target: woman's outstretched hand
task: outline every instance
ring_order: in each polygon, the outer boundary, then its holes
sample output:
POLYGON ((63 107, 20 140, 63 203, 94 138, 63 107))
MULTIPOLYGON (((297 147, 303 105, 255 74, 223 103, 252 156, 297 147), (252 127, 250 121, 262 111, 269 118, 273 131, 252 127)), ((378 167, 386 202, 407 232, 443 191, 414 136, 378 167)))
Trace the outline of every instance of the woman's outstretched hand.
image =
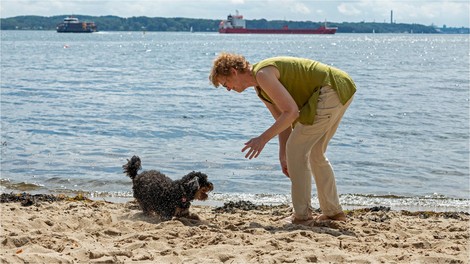
POLYGON ((248 151, 245 156, 245 158, 250 158, 248 159, 257 158, 263 149, 267 142, 265 141, 260 137, 250 139, 247 143, 246 141, 245 146, 242 150, 242 152, 246 152, 244 151, 248 149, 248 151))

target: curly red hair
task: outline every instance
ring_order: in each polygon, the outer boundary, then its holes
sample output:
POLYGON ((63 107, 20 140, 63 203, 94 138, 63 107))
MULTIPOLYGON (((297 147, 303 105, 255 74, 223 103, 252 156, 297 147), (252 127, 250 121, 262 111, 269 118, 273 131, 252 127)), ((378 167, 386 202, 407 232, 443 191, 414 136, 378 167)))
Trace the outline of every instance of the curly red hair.
POLYGON ((247 71, 250 67, 250 63, 246 60, 244 56, 236 54, 228 53, 224 52, 220 54, 214 60, 212 69, 210 74, 209 79, 214 86, 217 87, 220 85, 219 81, 216 79, 220 76, 226 76, 226 77, 231 75, 230 70, 232 68, 236 69, 238 72, 243 73, 247 71))

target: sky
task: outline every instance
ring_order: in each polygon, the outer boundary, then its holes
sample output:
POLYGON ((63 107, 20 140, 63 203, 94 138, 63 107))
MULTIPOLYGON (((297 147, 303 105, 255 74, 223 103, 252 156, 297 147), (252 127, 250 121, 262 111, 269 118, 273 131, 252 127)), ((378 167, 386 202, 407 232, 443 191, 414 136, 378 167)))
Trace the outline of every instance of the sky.
POLYGON ((228 14, 235 14, 236 10, 247 19, 307 21, 354 22, 384 22, 389 23, 391 19, 391 13, 393 9, 393 22, 398 23, 414 23, 418 24, 454 27, 470 27, 470 0, 344 0, 340 1, 332 0, 228 0, 94 0, 0 0, 0 17, 5 18, 26 15, 48 16, 65 15, 80 15, 101 16, 112 15, 122 17, 144 16, 151 17, 177 17, 215 19, 225 19, 228 14))

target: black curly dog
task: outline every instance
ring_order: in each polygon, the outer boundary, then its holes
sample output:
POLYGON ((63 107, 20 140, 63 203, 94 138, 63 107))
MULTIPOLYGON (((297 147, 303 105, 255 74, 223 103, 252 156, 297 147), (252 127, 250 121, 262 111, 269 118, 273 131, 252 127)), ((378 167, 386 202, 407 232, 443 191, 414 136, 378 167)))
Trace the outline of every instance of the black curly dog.
POLYGON ((123 166, 123 171, 133 180, 133 195, 139 204, 145 215, 149 215, 156 213, 164 220, 169 220, 173 217, 185 217, 199 219, 197 215, 190 214, 189 209, 191 203, 194 199, 201 200, 206 200, 208 197, 207 192, 213 191, 213 184, 207 180, 207 175, 200 172, 191 172, 179 180, 174 181, 160 172, 155 170, 144 171, 140 174, 136 173, 141 169, 141 161, 138 156, 134 156, 123 166))

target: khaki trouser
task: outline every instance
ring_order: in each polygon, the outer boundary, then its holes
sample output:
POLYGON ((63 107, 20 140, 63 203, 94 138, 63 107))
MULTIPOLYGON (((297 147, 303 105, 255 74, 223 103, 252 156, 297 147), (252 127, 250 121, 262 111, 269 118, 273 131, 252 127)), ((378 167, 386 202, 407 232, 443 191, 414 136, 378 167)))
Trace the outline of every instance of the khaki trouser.
POLYGON ((300 220, 307 219, 312 214, 311 203, 311 186, 312 174, 315 180, 320 207, 322 213, 328 216, 332 216, 343 211, 339 201, 335 180, 334 171, 325 154, 329 142, 335 133, 342 118, 346 110, 352 101, 353 97, 344 105, 342 105, 336 92, 329 86, 321 87, 314 124, 308 125, 296 124, 286 144, 287 167, 292 184, 291 193, 295 217, 300 220))

